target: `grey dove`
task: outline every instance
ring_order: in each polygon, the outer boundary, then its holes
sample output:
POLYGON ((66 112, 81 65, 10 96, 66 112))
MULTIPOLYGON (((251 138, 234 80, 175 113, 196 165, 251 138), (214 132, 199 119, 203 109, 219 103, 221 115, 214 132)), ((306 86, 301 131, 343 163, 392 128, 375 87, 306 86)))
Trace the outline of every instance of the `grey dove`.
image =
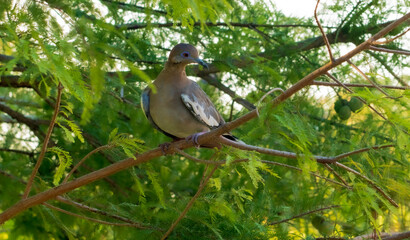
MULTIPOLYGON (((207 64, 199 58, 197 49, 193 45, 181 43, 175 46, 171 51, 164 68, 157 77, 153 84, 156 90, 155 94, 149 86, 144 90, 141 97, 142 108, 147 118, 156 129, 175 140, 185 138, 193 141, 197 145, 198 136, 225 123, 222 117, 206 94, 197 83, 187 78, 185 70, 186 65, 193 63, 197 63, 207 68, 207 64)), ((237 138, 228 133, 222 136, 234 141, 238 141, 237 138)))

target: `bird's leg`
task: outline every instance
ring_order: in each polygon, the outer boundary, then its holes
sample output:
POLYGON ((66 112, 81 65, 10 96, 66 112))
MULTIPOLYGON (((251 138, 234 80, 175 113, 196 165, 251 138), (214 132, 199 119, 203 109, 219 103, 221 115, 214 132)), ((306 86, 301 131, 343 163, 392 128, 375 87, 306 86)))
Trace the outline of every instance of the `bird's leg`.
POLYGON ((198 132, 200 133, 196 133, 190 136, 186 137, 186 141, 192 141, 197 148, 201 147, 200 146, 198 142, 198 140, 199 136, 200 136, 206 133, 207 132, 198 132))
POLYGON ((168 151, 171 144, 177 141, 182 140, 180 139, 176 138, 174 139, 170 142, 166 142, 158 145, 158 146, 161 150, 164 156, 168 155, 167 154, 167 150, 168 151))

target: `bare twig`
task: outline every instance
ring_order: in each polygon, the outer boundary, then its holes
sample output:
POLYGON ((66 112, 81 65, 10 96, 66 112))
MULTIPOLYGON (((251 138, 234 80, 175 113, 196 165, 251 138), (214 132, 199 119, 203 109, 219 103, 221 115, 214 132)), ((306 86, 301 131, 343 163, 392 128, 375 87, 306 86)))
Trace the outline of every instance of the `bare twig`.
POLYGON ((141 225, 139 224, 122 223, 118 223, 110 222, 105 221, 80 215, 63 209, 57 207, 50 204, 44 202, 44 203, 41 204, 49 208, 66 214, 69 215, 87 220, 98 223, 107 225, 118 226, 134 227, 140 229, 141 229, 141 225))
POLYGON ((314 16, 317 24, 319 28, 321 33, 326 46, 328 51, 331 62, 334 62, 335 60, 332 53, 328 38, 327 37, 321 25, 317 15, 317 9, 319 5, 320 1, 321 0, 317 0, 317 3, 314 12, 314 16))
MULTIPOLYGON (((381 240, 397 240, 406 239, 410 237, 410 231, 405 231, 407 232, 391 233, 392 234, 386 233, 380 233, 381 240)), ((352 239, 353 240, 363 240, 374 239, 373 236, 374 238, 373 234, 367 234, 365 235, 359 236, 352 239)))
MULTIPOLYGON (((5 210, 0 215, 0 224, 6 221, 29 208, 33 207, 57 196, 65 193, 118 172, 127 168, 147 162, 155 158, 163 155, 161 148, 156 148, 149 151, 136 155, 135 158, 128 158, 114 163, 106 167, 85 175, 54 188, 44 191, 26 199, 22 200, 5 210)), ((274 107, 292 96, 303 88, 310 84, 313 80, 368 48, 372 42, 377 40, 410 18, 410 12, 400 18, 392 22, 370 38, 346 54, 332 62, 328 63, 309 74, 303 78, 276 98, 275 98, 273 106, 274 107)), ((198 141, 200 145, 216 139, 219 135, 232 130, 249 121, 257 117, 256 110, 254 110, 209 132, 199 136, 198 141)), ((182 140, 170 144, 170 148, 169 153, 173 153, 175 148, 184 149, 195 146, 191 141, 182 140)))
POLYGON ((188 203, 185 208, 181 213, 179 217, 173 223, 168 230, 162 237, 161 239, 164 240, 167 238, 176 226, 184 217, 189 210, 192 206, 195 201, 199 196, 202 191, 208 182, 211 177, 214 173, 218 167, 217 164, 211 171, 208 175, 201 183, 196 193, 191 199, 188 203))
MULTIPOLYGON (((303 157, 303 154, 297 154, 292 152, 282 151, 271 149, 259 147, 242 143, 232 141, 228 139, 220 137, 219 141, 223 144, 244 150, 254 151, 265 154, 295 159, 299 157, 303 157)), ((387 145, 383 145, 364 148, 345 153, 332 157, 321 156, 315 155, 312 156, 317 162, 322 163, 333 163, 338 161, 342 159, 359 153, 366 152, 372 150, 394 147, 394 145, 391 144, 387 145)))
POLYGON ((336 171, 332 168, 331 168, 329 164, 325 163, 324 166, 331 172, 342 182, 347 186, 349 186, 349 185, 336 171))
POLYGON ((335 208, 339 208, 341 206, 339 205, 332 205, 330 206, 329 206, 313 210, 297 215, 294 216, 290 218, 278 221, 268 223, 268 225, 276 225, 282 223, 287 222, 296 218, 298 218, 314 213, 323 211, 329 209, 335 208))
POLYGON ((364 72, 363 72, 353 63, 349 60, 346 61, 355 69, 369 82, 376 88, 385 95, 389 98, 393 99, 397 99, 397 97, 393 97, 391 96, 381 88, 368 77, 367 76, 364 72))
POLYGON ((372 180, 358 172, 357 171, 346 166, 345 165, 338 162, 336 162, 332 164, 334 164, 337 166, 342 168, 358 176, 359 176, 365 180, 385 198, 390 202, 393 206, 398 207, 398 204, 391 198, 378 186, 372 180))
POLYGON ((410 55, 410 51, 404 50, 397 50, 384 48, 372 46, 370 46, 369 49, 371 50, 383 52, 397 54, 406 55, 410 55))
MULTIPOLYGON (((375 88, 375 86, 371 84, 350 83, 345 83, 343 84, 347 87, 360 87, 375 88)), ((328 82, 314 81, 309 85, 326 86, 341 86, 340 84, 336 83, 328 82)), ((409 90, 410 88, 410 87, 406 86, 399 86, 383 85, 379 85, 379 87, 384 88, 400 90, 409 90)))
POLYGON ((410 28, 409 28, 400 34, 392 38, 388 39, 387 39, 384 41, 375 41, 371 43, 374 45, 380 45, 389 43, 401 37, 406 34, 406 33, 410 31, 410 28))
POLYGON ((29 194, 35 177, 42 162, 46 152, 51 135, 52 132, 54 127, 59 110, 61 99, 62 91, 63 87, 61 83, 59 83, 58 86, 57 100, 56 103, 53 116, 48 129, 39 157, 31 174, 26 186, 25 190, 23 194, 23 199, 27 198, 29 194))
POLYGON ((114 145, 104 145, 97 148, 96 148, 90 152, 74 166, 71 170, 67 175, 63 181, 62 184, 66 183, 73 173, 80 167, 82 163, 92 155, 95 153, 96 153, 103 150, 109 149, 114 147, 114 145))

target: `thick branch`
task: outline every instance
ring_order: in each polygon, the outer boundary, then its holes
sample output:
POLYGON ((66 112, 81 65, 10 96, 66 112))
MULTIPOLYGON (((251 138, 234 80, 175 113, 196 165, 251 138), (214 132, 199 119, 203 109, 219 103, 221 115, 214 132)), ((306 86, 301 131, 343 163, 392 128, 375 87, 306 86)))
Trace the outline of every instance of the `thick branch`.
POLYGON ((4 87, 23 88, 32 88, 32 84, 26 81, 19 81, 20 76, 10 75, 2 75, 4 76, 0 76, 0 87, 4 87))
MULTIPOLYGON (((115 163, 104 168, 83 176, 72 181, 54 188, 45 191, 26 199, 20 201, 0 214, 0 224, 29 208, 42 203, 48 200, 82 186, 118 172, 125 169, 151 160, 152 159, 163 155, 161 148, 157 148, 135 156, 135 158, 129 158, 115 163)), ((287 99, 300 90, 311 83, 314 79, 349 59, 369 47, 371 43, 377 40, 410 18, 410 13, 408 13, 389 25, 372 37, 358 46, 347 54, 335 60, 334 62, 328 63, 305 77, 275 99, 275 106, 287 99)), ((257 112, 254 110, 239 118, 205 134, 201 135, 197 140, 200 145, 215 139, 220 135, 233 129, 257 117, 257 112)), ((182 149, 193 147, 193 143, 182 140, 171 144, 168 153, 173 153, 175 148, 182 149)))
MULTIPOLYGON (((258 27, 267 28, 289 28, 304 27, 308 27, 312 28, 316 27, 315 25, 301 24, 263 24, 247 23, 231 22, 227 23, 223 22, 219 22, 215 23, 211 22, 207 22, 203 23, 199 22, 195 22, 192 26, 200 26, 204 25, 210 27, 215 27, 220 26, 231 27, 229 26, 235 27, 254 28, 258 27)), ((163 28, 178 27, 182 26, 182 23, 175 23, 169 22, 171 23, 152 23, 148 24, 144 23, 134 23, 119 25, 115 27, 121 29, 126 30, 132 30, 141 29, 149 27, 158 28, 163 28)))
POLYGON ((9 116, 17 121, 26 125, 30 128, 30 130, 37 134, 39 137, 44 138, 44 133, 42 133, 39 129, 39 124, 40 124, 39 120, 35 120, 27 117, 20 113, 1 103, 0 104, 0 111, 2 111, 9 115, 9 116))

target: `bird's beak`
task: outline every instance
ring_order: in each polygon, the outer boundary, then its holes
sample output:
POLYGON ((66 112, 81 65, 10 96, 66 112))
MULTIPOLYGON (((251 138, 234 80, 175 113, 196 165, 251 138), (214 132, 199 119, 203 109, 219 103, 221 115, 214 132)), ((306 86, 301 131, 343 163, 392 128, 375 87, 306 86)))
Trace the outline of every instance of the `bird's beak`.
POLYGON ((209 69, 209 66, 202 60, 198 58, 194 59, 194 61, 198 63, 200 65, 207 69, 209 69))

